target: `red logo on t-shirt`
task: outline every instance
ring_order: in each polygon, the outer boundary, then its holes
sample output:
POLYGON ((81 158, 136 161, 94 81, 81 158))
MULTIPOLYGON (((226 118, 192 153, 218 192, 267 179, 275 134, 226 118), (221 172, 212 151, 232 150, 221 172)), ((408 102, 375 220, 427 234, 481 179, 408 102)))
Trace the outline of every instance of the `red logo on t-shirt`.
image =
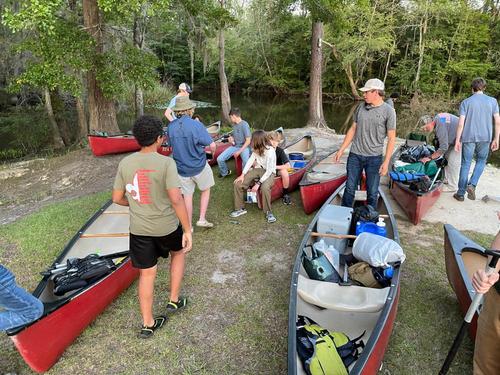
POLYGON ((135 200, 139 203, 144 204, 151 204, 150 190, 151 182, 149 178, 148 173, 155 172, 155 170, 138 170, 134 176, 132 184, 126 184, 126 190, 131 196, 135 200))

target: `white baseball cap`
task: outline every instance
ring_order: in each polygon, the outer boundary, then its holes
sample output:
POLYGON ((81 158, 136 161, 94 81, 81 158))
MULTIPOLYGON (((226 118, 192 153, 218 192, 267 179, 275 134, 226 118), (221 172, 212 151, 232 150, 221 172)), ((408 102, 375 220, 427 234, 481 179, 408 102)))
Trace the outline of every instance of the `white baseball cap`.
POLYGON ((181 83, 178 88, 180 90, 187 91, 185 92, 191 93, 192 91, 190 87, 187 83, 181 83))
POLYGON ((376 79, 370 79, 365 83, 364 87, 360 88, 359 90, 363 92, 369 91, 372 90, 380 90, 384 91, 385 90, 385 86, 383 82, 381 80, 374 78, 376 79))

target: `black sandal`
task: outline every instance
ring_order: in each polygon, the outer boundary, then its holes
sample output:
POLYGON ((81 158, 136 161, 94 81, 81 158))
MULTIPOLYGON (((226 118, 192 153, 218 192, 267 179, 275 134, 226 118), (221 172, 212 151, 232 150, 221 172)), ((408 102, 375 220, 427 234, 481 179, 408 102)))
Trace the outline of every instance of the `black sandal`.
POLYGON ((144 339, 149 338, 154 335, 154 331, 162 327, 165 322, 166 322, 167 318, 166 316, 158 316, 154 318, 154 324, 151 326, 142 326, 141 331, 140 329, 139 337, 144 339))

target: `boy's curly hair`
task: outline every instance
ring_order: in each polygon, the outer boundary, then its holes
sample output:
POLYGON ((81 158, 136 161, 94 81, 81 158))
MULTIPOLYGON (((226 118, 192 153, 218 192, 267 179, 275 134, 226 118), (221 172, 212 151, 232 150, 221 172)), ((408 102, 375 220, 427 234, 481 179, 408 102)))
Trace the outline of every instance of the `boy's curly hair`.
POLYGON ((151 145, 156 141, 158 137, 163 135, 163 128, 161 120, 160 120, 154 116, 145 115, 138 118, 134 123, 132 132, 137 141, 141 147, 146 147, 151 145))

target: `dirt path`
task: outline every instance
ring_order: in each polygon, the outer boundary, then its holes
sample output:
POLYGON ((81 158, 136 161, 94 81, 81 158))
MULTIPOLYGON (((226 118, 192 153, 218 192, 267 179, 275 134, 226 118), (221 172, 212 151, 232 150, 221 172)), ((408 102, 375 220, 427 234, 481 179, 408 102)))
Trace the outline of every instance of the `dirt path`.
MULTIPOLYGON (((0 224, 5 224, 36 211, 44 205, 90 194, 111 188, 118 163, 124 156, 123 154, 97 158, 87 149, 81 149, 58 157, 32 160, 0 166, 0 224)), ((478 200, 461 202, 454 200, 451 193, 443 193, 440 199, 423 220, 435 223, 449 223, 462 230, 470 230, 491 234, 497 230, 498 226, 495 212, 500 210, 500 202, 493 200, 485 202, 480 199, 486 195, 496 197, 500 196, 500 169, 487 165, 480 181, 477 191, 478 200)), ((288 142, 307 133, 313 134, 318 154, 325 154, 340 146, 343 137, 324 130, 301 128, 303 129, 286 129, 286 135, 288 142)), ((392 201, 393 210, 402 220, 406 219, 404 214, 396 202, 392 201)), ((387 179, 382 179, 382 184, 387 190, 387 179)))
POLYGON ((99 158, 94 157, 88 149, 82 149, 52 158, 42 158, 0 166, 0 224, 5 224, 36 211, 48 203, 58 202, 77 197, 83 196, 111 188, 118 163, 124 155, 116 155, 99 158))

